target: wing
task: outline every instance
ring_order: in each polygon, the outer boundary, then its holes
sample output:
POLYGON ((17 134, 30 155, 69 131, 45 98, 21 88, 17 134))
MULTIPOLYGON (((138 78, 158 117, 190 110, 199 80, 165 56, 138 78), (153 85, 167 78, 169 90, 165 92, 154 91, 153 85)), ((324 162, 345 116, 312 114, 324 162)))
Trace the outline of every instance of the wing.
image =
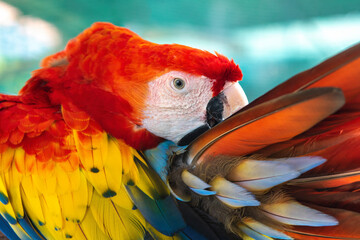
POLYGON ((360 134, 359 124, 360 118, 360 68, 358 67, 360 63, 360 43, 354 46, 311 69, 297 75, 275 88, 271 91, 258 99, 251 104, 253 106, 272 98, 293 91, 299 91, 306 89, 317 87, 337 87, 343 90, 345 98, 345 104, 340 110, 328 117, 323 121, 304 133, 289 141, 271 146, 260 153, 269 156, 278 156, 290 155, 294 156, 305 155, 317 155, 322 156, 328 160, 325 164, 306 174, 310 175, 314 174, 317 175, 332 171, 342 172, 360 167, 360 161, 357 160, 360 156, 359 146, 360 140, 359 134, 360 134))
POLYGON ((342 93, 338 89, 332 88, 319 88, 286 95, 241 112, 233 116, 204 134, 193 142, 189 151, 189 161, 203 161, 207 156, 222 155, 247 155, 272 144, 288 140, 307 130, 339 109, 344 103, 344 99, 342 93), (286 123, 286 131, 284 128, 286 123))
POLYGON ((360 127, 360 68, 360 44, 359 44, 309 70, 297 75, 253 102, 236 114, 218 125, 198 138, 190 145, 187 153, 179 157, 174 157, 174 162, 182 167, 170 173, 169 183, 174 193, 180 198, 205 209, 218 220, 227 224, 228 229, 247 239, 292 239, 360 239, 360 232, 356 225, 360 216, 359 194, 360 166, 360 127))
MULTIPOLYGON (((359 239, 359 233, 354 223, 359 221, 360 217, 359 191, 360 171, 360 126, 360 71, 358 67, 360 62, 360 43, 353 47, 328 60, 314 68, 292 78, 272 91, 278 95, 296 87, 298 90, 321 86, 335 86, 341 88, 344 93, 346 100, 345 104, 341 109, 307 131, 286 142, 274 144, 258 152, 260 154, 271 157, 296 156, 322 156, 328 161, 304 174, 299 178, 290 182, 291 186, 291 195, 300 201, 315 206, 322 211, 335 216, 339 221, 339 225, 335 227, 319 229, 302 227, 293 230, 292 236, 301 239, 324 239, 332 238, 347 239, 359 239)), ((271 93, 263 96, 263 100, 270 97, 271 93)))
POLYGON ((187 239, 180 230, 184 229, 185 224, 180 213, 165 184, 146 162, 143 155, 127 145, 121 140, 114 138, 102 130, 100 126, 85 113, 80 111, 71 105, 55 107, 29 105, 22 102, 20 97, 0 95, 0 152, 1 156, 0 169, 0 215, 10 224, 3 227, 9 238, 16 239, 143 239, 147 236, 156 239, 187 239))

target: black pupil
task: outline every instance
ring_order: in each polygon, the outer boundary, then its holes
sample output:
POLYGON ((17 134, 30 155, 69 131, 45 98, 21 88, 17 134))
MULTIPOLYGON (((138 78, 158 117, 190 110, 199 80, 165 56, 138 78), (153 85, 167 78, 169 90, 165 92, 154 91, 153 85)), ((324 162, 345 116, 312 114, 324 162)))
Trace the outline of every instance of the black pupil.
POLYGON ((183 85, 183 81, 181 79, 177 79, 176 78, 175 83, 177 87, 182 87, 183 85))

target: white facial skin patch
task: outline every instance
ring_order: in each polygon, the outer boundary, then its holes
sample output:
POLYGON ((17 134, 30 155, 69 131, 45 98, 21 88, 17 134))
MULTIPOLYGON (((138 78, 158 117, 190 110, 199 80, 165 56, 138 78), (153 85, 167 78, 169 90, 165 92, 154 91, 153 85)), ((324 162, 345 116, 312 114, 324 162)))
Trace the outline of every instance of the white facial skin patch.
POLYGON ((156 135, 174 142, 178 142, 186 134, 202 125, 206 123, 206 107, 213 95, 212 90, 213 80, 203 76, 197 76, 178 71, 171 71, 155 79, 149 83, 149 93, 146 100, 146 106, 144 112, 145 119, 143 121, 143 126, 149 131, 156 135))

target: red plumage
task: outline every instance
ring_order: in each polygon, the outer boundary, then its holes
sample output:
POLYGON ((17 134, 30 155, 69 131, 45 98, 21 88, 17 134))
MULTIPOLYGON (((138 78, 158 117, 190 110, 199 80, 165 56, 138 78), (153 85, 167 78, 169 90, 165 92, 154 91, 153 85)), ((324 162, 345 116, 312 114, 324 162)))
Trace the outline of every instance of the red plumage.
MULTIPOLYGON (((241 80, 242 74, 238 66, 234 62, 219 54, 214 55, 208 52, 177 44, 157 44, 144 40, 134 33, 125 28, 118 27, 108 23, 95 23, 94 25, 69 42, 64 50, 44 59, 42 63, 43 68, 34 72, 33 76, 21 91, 19 101, 40 106, 50 106, 60 111, 60 105, 73 112, 85 112, 93 119, 100 124, 103 129, 115 137, 123 139, 130 145, 138 149, 146 149, 156 146, 162 139, 152 134, 145 129, 141 127, 143 116, 144 102, 147 94, 148 82, 169 71, 181 71, 200 76, 205 76, 214 81, 212 89, 214 97, 222 90, 225 83, 241 80)), ((21 137, 13 135, 14 141, 21 137)))
MULTIPOLYGON (((301 211, 287 216, 284 212, 291 212, 294 206, 281 212, 279 205, 275 208, 276 221, 281 217, 288 217, 291 221, 285 221, 286 225, 278 228, 295 239, 310 239, 314 240, 329 239, 360 239, 360 232, 357 225, 360 220, 360 197, 359 193, 360 181, 360 80, 360 44, 356 45, 316 66, 293 77, 254 101, 226 120, 199 137, 188 147, 188 152, 183 162, 191 163, 187 170, 212 185, 213 177, 220 176, 253 192, 262 201, 259 207, 260 211, 267 210, 266 205, 278 201, 282 203, 288 201, 286 197, 336 218, 339 224, 318 225, 291 223, 294 219, 306 219, 301 211), (258 160, 271 162, 281 160, 285 162, 294 157, 312 157, 322 156, 326 161, 316 167, 307 170, 277 189, 263 191, 249 187, 251 181, 262 181, 267 178, 266 174, 244 177, 244 171, 257 171, 256 167, 245 169, 246 161, 258 160), (222 157, 228 155, 233 157, 228 159, 222 157)), ((270 222, 257 213, 251 204, 247 209, 222 215, 223 209, 214 201, 203 198, 194 201, 197 207, 202 207, 218 220, 225 223, 233 221, 233 226, 229 225, 230 230, 237 232, 237 225, 247 218, 254 219, 270 227, 275 222, 270 222)), ((188 197, 189 193, 181 191, 177 184, 174 191, 180 196, 188 197)), ((278 172, 274 169, 276 177, 286 174, 284 170, 278 172)), ((301 158, 293 158, 299 161, 295 164, 301 164, 301 158)), ((170 183, 174 181, 170 173, 170 183)), ((261 229, 252 229, 262 233, 261 229)), ((316 218, 315 214, 308 219, 316 218)), ((261 170, 261 163, 257 167, 261 170)))
POLYGON ((359 65, 360 61, 360 44, 354 46, 311 69, 295 76, 253 102, 250 107, 282 94, 311 88, 332 86, 340 88, 345 95, 345 105, 339 110, 303 133, 288 141, 271 145, 257 153, 270 157, 309 156, 323 156, 327 161, 323 164, 305 173, 287 189, 293 197, 303 203, 335 217, 339 222, 338 226, 316 228, 308 227, 297 227, 290 231, 290 235, 296 239, 359 239, 360 233, 356 225, 360 220, 359 182, 360 178, 359 172, 360 164, 360 96, 360 83, 359 79, 360 73, 359 65))

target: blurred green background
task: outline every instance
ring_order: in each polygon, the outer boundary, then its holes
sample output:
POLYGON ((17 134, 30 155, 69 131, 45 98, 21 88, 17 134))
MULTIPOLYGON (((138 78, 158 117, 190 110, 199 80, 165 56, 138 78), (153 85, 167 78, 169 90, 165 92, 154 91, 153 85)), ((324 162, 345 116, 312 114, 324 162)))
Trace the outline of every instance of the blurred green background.
POLYGON ((313 66, 336 53, 360 41, 360 1, 356 0, 247 0, 180 0, 176 1, 154 0, 107 0, 0 0, 0 92, 16 93, 30 76, 31 71, 37 69, 42 58, 63 48, 68 40, 76 35, 96 21, 106 21, 129 28, 148 40, 160 43, 178 43, 221 53, 235 60, 244 72, 244 79, 241 83, 251 100, 264 93, 276 85, 297 73, 313 66))

